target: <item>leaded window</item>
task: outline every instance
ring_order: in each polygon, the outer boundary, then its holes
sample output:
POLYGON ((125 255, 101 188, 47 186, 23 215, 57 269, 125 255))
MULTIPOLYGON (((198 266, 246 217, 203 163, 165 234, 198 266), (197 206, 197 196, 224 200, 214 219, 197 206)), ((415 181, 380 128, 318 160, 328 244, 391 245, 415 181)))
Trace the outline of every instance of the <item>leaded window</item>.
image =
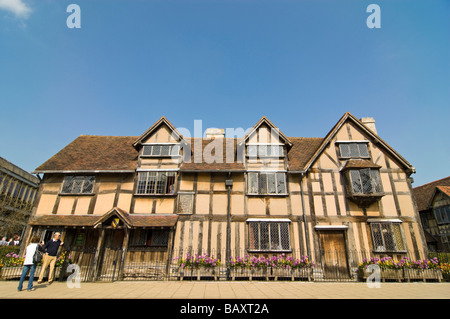
POLYGON ((180 151, 180 146, 177 144, 156 144, 152 145, 145 145, 143 146, 142 155, 145 156, 161 157, 168 156, 175 156, 179 155, 180 151))
POLYGON ((433 209, 437 223, 440 224, 445 224, 450 223, 450 205, 446 205, 446 206, 437 207, 433 209))
POLYGON ((341 143, 339 144, 340 154, 341 158, 369 158, 368 146, 366 142, 350 142, 346 143, 341 143))
POLYGON ((249 250, 260 251, 287 251, 291 250, 290 243, 289 222, 282 222, 260 221, 252 221, 248 222, 249 228, 249 250))
POLYGON ((248 145, 247 150, 247 155, 251 157, 259 157, 278 156, 283 156, 284 154, 283 145, 272 145, 266 144, 268 145, 248 145))
POLYGON ((262 195, 279 194, 287 194, 286 183, 286 174, 283 172, 249 172, 248 175, 247 188, 248 186, 248 194, 262 195))
POLYGON ((138 177, 136 190, 136 194, 145 194, 149 195, 156 194, 174 194, 175 190, 175 186, 176 172, 166 171, 149 171, 147 172, 139 172, 138 177))
POLYGON ((402 251, 406 250, 405 249, 401 231, 401 223, 385 222, 378 222, 376 223, 371 223, 371 227, 374 249, 377 252, 402 251))
POLYGON ((379 194, 383 192, 379 170, 375 169, 366 168, 364 169, 354 169, 350 170, 351 187, 353 194, 379 194))
POLYGON ((66 194, 91 194, 93 191, 95 179, 95 176, 80 176, 66 176, 64 179, 62 188, 61 193, 66 194))
POLYGON ((169 239, 169 231, 165 229, 136 229, 131 232, 130 245, 132 247, 167 247, 169 239))

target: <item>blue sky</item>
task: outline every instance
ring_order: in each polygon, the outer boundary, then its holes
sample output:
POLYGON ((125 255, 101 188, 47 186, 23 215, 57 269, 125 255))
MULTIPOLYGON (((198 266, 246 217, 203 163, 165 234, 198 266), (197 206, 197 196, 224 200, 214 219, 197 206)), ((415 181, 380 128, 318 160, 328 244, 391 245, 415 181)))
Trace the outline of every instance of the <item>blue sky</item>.
POLYGON ((106 135, 140 135, 164 114, 175 126, 193 130, 194 120, 201 119, 204 127, 249 128, 265 115, 288 136, 324 137, 347 110, 357 117, 375 117, 378 134, 416 167, 414 187, 450 175, 448 131, 450 110, 450 0, 409 1, 245 0, 10 0, 0 0, 0 156, 30 172, 81 134, 106 135), (81 7, 81 29, 68 29, 66 7, 73 2, 81 7), (381 29, 368 29, 366 7, 373 2, 381 7, 381 29))

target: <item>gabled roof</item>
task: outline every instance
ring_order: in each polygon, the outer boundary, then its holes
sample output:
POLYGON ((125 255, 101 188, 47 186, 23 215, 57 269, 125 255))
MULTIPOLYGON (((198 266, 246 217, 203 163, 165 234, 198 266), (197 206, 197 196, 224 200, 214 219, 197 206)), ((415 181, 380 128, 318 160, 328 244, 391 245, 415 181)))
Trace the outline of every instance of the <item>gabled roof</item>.
POLYGON ((238 145, 240 145, 246 141, 262 124, 266 124, 274 130, 285 143, 286 144, 290 147, 292 146, 292 142, 265 116, 264 115, 240 141, 239 139, 238 145))
POLYGON ((184 138, 183 137, 173 125, 169 122, 165 116, 163 116, 157 121, 144 133, 133 142, 133 147, 138 148, 139 146, 142 142, 144 140, 154 131, 161 125, 164 124, 168 126, 178 139, 185 142, 184 138))
POLYGON ((441 186, 450 187, 450 175, 448 177, 435 181, 413 188, 413 192, 416 203, 419 211, 427 210, 429 208, 429 204, 436 191, 437 186, 441 186))
POLYGON ((33 173, 70 172, 94 172, 123 171, 134 172, 136 168, 138 156, 138 152, 133 148, 132 143, 137 137, 131 136, 103 136, 81 135, 48 160, 38 167, 33 173))
POLYGON ((350 121, 367 134, 377 146, 382 148, 402 165, 411 173, 415 172, 415 168, 398 153, 389 145, 376 134, 368 128, 359 120, 353 115, 349 112, 346 112, 336 124, 329 132, 323 140, 321 144, 305 166, 305 170, 308 170, 314 163, 328 145, 332 139, 337 133, 342 126, 348 121, 350 121))

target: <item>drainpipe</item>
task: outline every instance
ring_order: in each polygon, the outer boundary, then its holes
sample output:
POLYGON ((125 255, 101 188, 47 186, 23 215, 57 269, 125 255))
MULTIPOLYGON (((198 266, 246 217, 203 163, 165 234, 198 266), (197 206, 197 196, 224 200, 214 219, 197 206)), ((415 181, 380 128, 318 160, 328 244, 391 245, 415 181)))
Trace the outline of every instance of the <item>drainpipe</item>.
POLYGON ((300 189, 302 205, 303 221, 305 233, 306 242, 307 254, 309 258, 312 258, 311 254, 309 238, 309 230, 308 228, 306 214, 304 196, 303 183, 304 173, 301 173, 300 184, 300 189))
POLYGON ((231 191, 233 183, 233 181, 231 177, 231 172, 228 172, 228 176, 225 182, 225 185, 227 189, 227 223, 226 244, 226 254, 227 274, 227 278, 229 281, 230 277, 230 265, 229 261, 231 256, 231 191))

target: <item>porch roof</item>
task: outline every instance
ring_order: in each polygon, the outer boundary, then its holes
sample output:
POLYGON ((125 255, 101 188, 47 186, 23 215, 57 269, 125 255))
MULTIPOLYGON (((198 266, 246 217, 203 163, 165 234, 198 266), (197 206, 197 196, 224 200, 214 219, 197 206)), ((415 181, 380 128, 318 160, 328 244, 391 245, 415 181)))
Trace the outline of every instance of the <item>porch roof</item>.
MULTIPOLYGON (((34 226, 48 226, 71 227, 93 227, 99 224, 104 219, 104 215, 53 215, 47 215, 35 216, 30 220, 29 225, 34 226)), ((120 216, 125 217, 125 222, 128 227, 174 227, 178 219, 178 215, 172 214, 167 215, 151 214, 134 214, 122 213, 120 216)))

